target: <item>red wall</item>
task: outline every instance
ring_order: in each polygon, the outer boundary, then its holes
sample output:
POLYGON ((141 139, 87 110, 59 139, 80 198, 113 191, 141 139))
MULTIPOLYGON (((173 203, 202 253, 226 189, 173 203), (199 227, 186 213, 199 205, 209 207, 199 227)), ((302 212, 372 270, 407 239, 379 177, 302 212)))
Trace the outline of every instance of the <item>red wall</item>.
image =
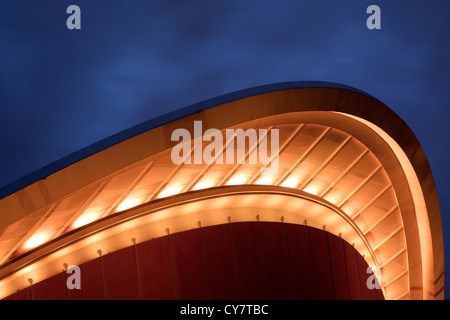
POLYGON ((201 228, 183 232, 152 240, 111 253, 80 265, 81 275, 81 289, 66 289, 66 276, 64 272, 35 284, 8 297, 7 299, 162 299, 347 299, 384 299, 381 290, 369 290, 366 285, 366 280, 371 275, 366 274, 367 263, 352 246, 340 238, 322 230, 301 225, 267 222, 242 222, 201 228))

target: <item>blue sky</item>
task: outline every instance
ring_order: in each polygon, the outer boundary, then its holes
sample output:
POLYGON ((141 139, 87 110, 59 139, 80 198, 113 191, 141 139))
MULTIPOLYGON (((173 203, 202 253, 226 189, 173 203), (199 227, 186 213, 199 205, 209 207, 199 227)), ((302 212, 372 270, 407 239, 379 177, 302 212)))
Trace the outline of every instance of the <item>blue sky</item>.
MULTIPOLYGON (((450 1, 393 0, 387 1, 347 0, 287 1, 183 1, 51 0, 2 0, 0 7, 0 156, 0 186, 5 185, 60 158, 111 135, 154 117, 209 98, 254 86, 284 81, 313 80, 339 82, 365 91, 381 100, 402 117, 416 134, 430 162, 439 195, 446 248, 450 248, 449 185, 450 177, 448 167, 450 136, 447 131, 450 108, 450 40, 450 25, 447 21, 450 1), (366 7, 376 3, 381 9, 381 30, 367 30, 366 25, 366 7), (66 26, 66 7, 76 3, 81 9, 81 30, 68 30, 66 26)), ((446 249, 446 260, 450 262, 450 255, 446 249)))

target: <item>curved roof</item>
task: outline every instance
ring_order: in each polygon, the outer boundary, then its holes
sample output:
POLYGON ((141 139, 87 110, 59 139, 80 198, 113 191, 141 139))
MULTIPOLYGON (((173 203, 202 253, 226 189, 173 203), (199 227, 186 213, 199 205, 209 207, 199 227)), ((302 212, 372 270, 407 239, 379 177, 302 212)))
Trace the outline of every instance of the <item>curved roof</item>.
POLYGON ((345 85, 331 82, 311 81, 293 81, 264 85, 241 90, 216 97, 182 108, 149 120, 130 128, 106 138, 73 153, 27 175, 0 188, 0 199, 5 197, 76 162, 132 137, 180 118, 223 104, 255 95, 281 90, 303 88, 336 88, 348 90, 360 93, 370 97, 371 95, 355 88, 345 85))
MULTIPOLYGON (((211 192, 235 192, 236 185, 244 186, 246 192, 256 192, 263 184, 268 194, 289 193, 295 190, 308 195, 312 201, 324 203, 356 229, 356 239, 330 218, 322 218, 317 221, 349 241, 356 242, 355 246, 366 259, 380 268, 384 293, 388 299, 430 299, 443 297, 444 272, 442 228, 438 200, 431 171, 421 146, 408 126, 391 110, 380 101, 361 91, 339 84, 320 82, 288 82, 247 89, 198 103, 138 125, 79 151, 1 189, 0 194, 0 264, 0 279, 5 279, 35 258, 31 253, 43 250, 53 242, 75 241, 73 234, 81 234, 85 223, 95 229, 110 218, 133 214, 135 208, 143 208, 169 196, 180 202, 185 194, 195 198, 203 188, 211 192), (176 143, 171 140, 171 133, 179 127, 193 132, 193 123, 202 120, 204 130, 214 128, 224 133, 229 128, 266 129, 268 140, 276 128, 279 133, 279 170, 274 175, 262 177, 259 172, 263 165, 206 163, 175 165, 171 160, 171 150, 176 143)), ((260 138, 251 148, 258 148, 265 137, 260 138)), ((222 155, 228 142, 224 141, 222 155)))

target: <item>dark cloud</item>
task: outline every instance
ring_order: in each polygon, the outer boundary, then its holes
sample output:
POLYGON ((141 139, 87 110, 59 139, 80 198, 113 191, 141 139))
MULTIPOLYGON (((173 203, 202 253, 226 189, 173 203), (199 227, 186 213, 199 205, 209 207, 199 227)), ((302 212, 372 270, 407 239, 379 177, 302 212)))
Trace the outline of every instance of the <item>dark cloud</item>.
POLYGON ((365 27, 366 11, 372 0, 322 1, 141 1, 95 0, 61 1, 3 0, 0 6, 0 163, 0 185, 4 185, 85 146, 153 117, 211 97, 254 86, 276 82, 298 80, 316 80, 340 82, 368 92, 387 104, 407 122, 416 134, 428 156, 436 181, 442 211, 446 247, 450 246, 450 222, 447 213, 450 207, 447 164, 449 157, 450 136, 446 132, 450 104, 449 26, 447 19, 450 3, 443 1, 375 1, 382 9, 382 30, 370 31, 365 27), (82 12, 82 30, 70 31, 66 28, 66 8, 71 4, 79 5, 82 12))

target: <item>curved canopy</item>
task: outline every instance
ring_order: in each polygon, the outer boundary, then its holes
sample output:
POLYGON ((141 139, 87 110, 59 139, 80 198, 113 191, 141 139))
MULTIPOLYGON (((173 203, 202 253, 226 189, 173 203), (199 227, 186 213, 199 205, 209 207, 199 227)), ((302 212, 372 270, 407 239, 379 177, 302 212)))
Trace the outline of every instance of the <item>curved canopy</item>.
MULTIPOLYGON (((330 214, 312 220, 317 227, 322 227, 352 243, 368 262, 381 269, 381 283, 386 299, 428 299, 443 298, 444 276, 443 240, 440 212, 432 174, 422 148, 411 130, 397 115, 381 102, 358 90, 338 84, 318 82, 290 82, 248 89, 196 104, 142 124, 104 140, 52 164, 0 190, 0 282, 5 285, 20 271, 27 278, 25 267, 40 259, 44 252, 56 252, 87 236, 86 227, 92 235, 125 218, 140 214, 151 206, 167 199, 175 203, 197 198, 200 191, 210 194, 234 193, 237 187, 248 193, 265 191, 276 204, 277 194, 296 194, 330 208, 342 218, 332 219, 330 214), (194 124, 201 120, 202 134, 208 129, 217 129, 223 138, 219 152, 214 153, 214 160, 175 164, 171 154, 178 142, 171 139, 175 129, 183 129, 190 133, 189 150, 205 149, 213 140, 196 136, 194 124), (262 174, 267 164, 249 162, 252 152, 271 140, 276 132, 279 138, 278 171, 262 174), (234 137, 226 134, 229 129, 255 130, 260 133, 256 141, 248 140, 244 163, 220 161, 228 149, 238 152, 234 137), (344 228, 342 220, 352 228, 344 228)), ((313 209, 308 215, 301 215, 300 223, 307 223, 314 213, 313 209)), ((17 288, 27 285, 14 280, 17 288)), ((181 229, 196 227, 186 223, 181 229)), ((286 211, 295 211, 291 205, 286 211)))

